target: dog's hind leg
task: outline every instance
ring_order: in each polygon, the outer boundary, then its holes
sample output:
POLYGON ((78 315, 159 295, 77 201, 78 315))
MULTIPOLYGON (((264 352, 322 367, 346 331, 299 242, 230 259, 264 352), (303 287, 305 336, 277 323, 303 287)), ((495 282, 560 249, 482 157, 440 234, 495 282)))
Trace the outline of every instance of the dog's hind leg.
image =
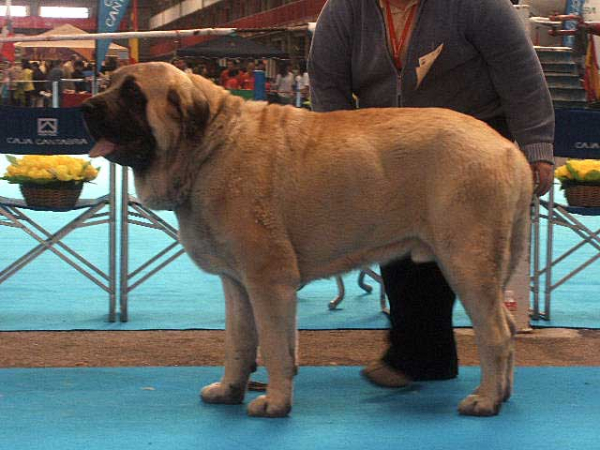
POLYGON ((505 240, 482 231, 476 240, 474 235, 468 240, 478 245, 458 245, 448 244, 443 253, 446 257, 439 261, 451 285, 461 300, 472 322, 481 363, 481 385, 459 404, 459 413, 467 415, 486 416, 498 414, 502 402, 507 397, 508 381, 513 378, 506 372, 512 368, 509 362, 511 357, 513 336, 507 318, 503 300, 504 275, 508 265, 508 251, 498 249, 505 240))
POLYGON ((513 378, 507 372, 513 368, 510 362, 512 355, 512 337, 504 317, 503 306, 499 303, 501 297, 500 290, 496 290, 497 294, 486 294, 480 291, 477 299, 471 298, 472 294, 462 294, 463 303, 472 321, 481 362, 481 381, 479 387, 459 404, 459 413, 467 415, 486 416, 498 414, 502 402, 506 400, 509 390, 508 382, 513 378), (497 304, 491 305, 480 305, 482 300, 486 302, 489 300, 497 304))
POLYGON ((269 376, 266 395, 260 396, 248 405, 248 413, 253 416, 268 417, 284 417, 291 411, 293 391, 293 378, 297 371, 297 360, 296 293, 298 282, 297 278, 283 275, 279 269, 280 278, 272 275, 247 280, 247 284, 258 330, 261 354, 269 376))
POLYGON ((507 372, 512 368, 509 361, 512 357, 513 337, 506 318, 506 312, 502 303, 503 295, 500 282, 484 283, 479 284, 474 278, 466 284, 466 289, 458 289, 458 294, 472 322, 481 363, 481 381, 479 387, 470 395, 463 400, 459 406, 459 412, 466 415, 487 416, 497 414, 503 401, 507 398, 508 382, 512 377, 507 372))
POLYGON ((222 280, 226 302, 226 331, 225 340, 226 354, 224 375, 220 382, 213 383, 202 390, 201 394, 202 400, 208 403, 238 404, 243 402, 249 377, 256 367, 257 345, 257 336, 252 309, 247 292, 240 283, 223 275, 222 280))

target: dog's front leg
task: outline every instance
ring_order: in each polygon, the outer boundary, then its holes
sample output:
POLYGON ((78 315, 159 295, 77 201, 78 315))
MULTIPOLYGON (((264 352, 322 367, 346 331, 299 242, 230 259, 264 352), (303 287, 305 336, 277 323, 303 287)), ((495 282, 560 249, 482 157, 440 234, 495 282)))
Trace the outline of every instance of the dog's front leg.
POLYGON ((225 371, 222 380, 205 387, 200 394, 204 402, 211 403, 238 404, 243 402, 249 377, 256 367, 257 344, 257 337, 253 314, 248 295, 244 287, 238 282, 223 275, 222 280, 226 301, 225 371))
POLYGON ((249 404, 248 413, 253 416, 268 417, 285 417, 291 411, 292 403, 293 378, 297 371, 296 360, 297 335, 296 322, 296 284, 284 284, 277 282, 266 285, 264 280, 252 283, 248 287, 258 329, 261 352, 269 377, 266 395, 260 396, 249 404))

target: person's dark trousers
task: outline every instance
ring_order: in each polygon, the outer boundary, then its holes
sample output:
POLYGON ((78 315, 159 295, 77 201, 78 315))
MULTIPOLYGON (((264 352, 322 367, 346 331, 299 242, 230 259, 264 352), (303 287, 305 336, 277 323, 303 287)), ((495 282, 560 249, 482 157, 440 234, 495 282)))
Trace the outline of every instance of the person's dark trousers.
POLYGON ((389 334, 390 345, 383 359, 387 365, 403 372, 414 380, 454 379, 458 373, 458 361, 452 321, 452 312, 456 297, 436 263, 415 264, 409 257, 381 266, 381 273, 390 305, 391 328, 389 334))

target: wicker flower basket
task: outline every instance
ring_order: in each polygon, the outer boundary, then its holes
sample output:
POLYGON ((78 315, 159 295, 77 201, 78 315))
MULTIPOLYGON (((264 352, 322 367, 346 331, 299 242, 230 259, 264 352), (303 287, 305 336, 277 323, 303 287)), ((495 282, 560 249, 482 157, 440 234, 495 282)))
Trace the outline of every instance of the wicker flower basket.
POLYGON ((567 201, 570 206, 587 207, 600 207, 600 185, 581 185, 572 185, 565 188, 565 194, 567 201))
POLYGON ((67 210, 73 208, 79 199, 82 189, 84 183, 64 182, 59 182, 55 183, 42 184, 30 183, 24 183, 20 184, 20 189, 27 205, 33 207, 37 207, 61 210, 67 210))

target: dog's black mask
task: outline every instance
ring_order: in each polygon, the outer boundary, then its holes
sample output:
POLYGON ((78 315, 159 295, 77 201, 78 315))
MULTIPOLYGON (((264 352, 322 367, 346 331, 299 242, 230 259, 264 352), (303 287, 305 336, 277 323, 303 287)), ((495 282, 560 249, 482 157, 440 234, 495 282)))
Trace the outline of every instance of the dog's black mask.
POLYGON ((156 142, 149 124, 146 111, 148 99, 136 82, 134 76, 127 76, 121 84, 117 87, 95 96, 83 103, 81 107, 85 123, 92 137, 98 142, 104 139, 115 145, 115 149, 105 156, 109 161, 141 171, 151 164, 155 154, 156 142))

